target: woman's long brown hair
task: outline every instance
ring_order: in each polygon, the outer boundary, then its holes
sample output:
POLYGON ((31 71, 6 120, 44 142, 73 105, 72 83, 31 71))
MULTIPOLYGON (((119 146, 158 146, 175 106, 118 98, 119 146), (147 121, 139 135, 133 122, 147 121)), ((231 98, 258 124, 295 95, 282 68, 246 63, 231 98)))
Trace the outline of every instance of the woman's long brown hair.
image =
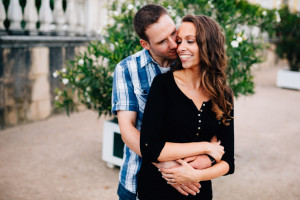
MULTIPOLYGON (((216 114, 216 119, 221 120, 223 124, 228 125, 231 118, 230 113, 233 108, 233 93, 231 89, 226 85, 226 76, 225 71, 227 64, 227 58, 225 48, 225 38, 221 31, 221 29, 217 22, 210 18, 204 15, 186 15, 182 20, 182 22, 190 22, 194 24, 196 28, 196 40, 199 48, 201 79, 201 85, 210 96, 212 101, 212 109, 216 114)), ((179 65, 175 65, 174 70, 182 69, 181 62, 179 65)))

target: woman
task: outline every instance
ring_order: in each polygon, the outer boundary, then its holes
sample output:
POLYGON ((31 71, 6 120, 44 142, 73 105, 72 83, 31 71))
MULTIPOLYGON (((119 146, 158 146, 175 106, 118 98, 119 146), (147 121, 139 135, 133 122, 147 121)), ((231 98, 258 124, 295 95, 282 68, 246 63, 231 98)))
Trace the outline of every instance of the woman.
POLYGON ((210 180, 234 172, 234 141, 233 118, 233 96, 231 90, 226 84, 226 76, 224 72, 226 65, 225 39, 218 24, 207 16, 198 16, 188 15, 183 18, 182 23, 178 31, 177 39, 178 47, 177 51, 181 62, 172 72, 156 76, 152 84, 145 109, 141 132, 140 146, 143 160, 138 179, 138 196, 140 200, 154 200, 212 199, 212 189, 210 180), (200 154, 208 154, 218 162, 213 166, 202 170, 193 169, 183 158, 200 154), (202 191, 194 196, 185 196, 176 191, 171 185, 193 183, 200 182, 202 191), (169 161, 176 160, 182 166, 170 169, 162 169, 160 173, 151 162, 164 161, 169 161), (215 135, 220 142, 210 142, 215 135))

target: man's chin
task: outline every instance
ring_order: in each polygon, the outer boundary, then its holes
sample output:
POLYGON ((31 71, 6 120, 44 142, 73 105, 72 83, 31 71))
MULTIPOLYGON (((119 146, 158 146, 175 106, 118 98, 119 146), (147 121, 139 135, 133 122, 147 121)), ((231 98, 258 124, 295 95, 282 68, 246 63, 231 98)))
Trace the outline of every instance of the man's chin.
POLYGON ((169 59, 173 60, 178 58, 177 52, 176 54, 172 54, 168 56, 168 60, 169 59))

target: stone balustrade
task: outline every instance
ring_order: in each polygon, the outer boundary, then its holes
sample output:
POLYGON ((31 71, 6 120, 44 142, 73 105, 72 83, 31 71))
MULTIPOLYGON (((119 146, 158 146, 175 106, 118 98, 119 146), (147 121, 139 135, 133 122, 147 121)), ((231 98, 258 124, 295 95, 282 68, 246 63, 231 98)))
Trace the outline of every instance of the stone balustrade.
POLYGON ((63 35, 76 36, 95 35, 100 27, 95 27, 95 25, 103 25, 105 22, 99 20, 105 20, 105 18, 94 18, 104 14, 94 14, 96 12, 105 13, 105 5, 108 0, 54 0, 54 6, 53 11, 50 6, 50 0, 41 0, 41 5, 39 11, 39 13, 35 4, 35 0, 27 0, 27 1, 23 12, 19 0, 10 0, 7 10, 5 8, 2 0, 0 0, 0 35, 52 35, 65 36, 63 35), (63 9, 63 3, 66 3, 66 10, 63 9), (4 24, 5 20, 9 21, 9 24, 4 24), (25 27, 21 25, 23 21, 25 27), (92 16, 91 13, 94 13, 92 16))
POLYGON ((86 50, 86 47, 90 41, 100 40, 100 37, 88 37, 78 36, 74 37, 66 36, 22 36, 9 35, 5 36, 0 36, 0 129, 22 123, 44 119, 48 117, 55 111, 54 104, 54 100, 56 95, 54 91, 62 85, 58 78, 53 77, 53 73, 57 70, 61 70, 66 66, 66 62, 75 58, 75 55, 86 50))
POLYGON ((36 0, 27 0, 23 10, 18 0, 10 0, 8 5, 4 5, 2 0, 0 0, 0 129, 32 121, 44 119, 48 117, 55 112, 54 101, 56 95, 54 91, 61 85, 60 81, 52 75, 56 70, 62 70, 66 65, 67 61, 73 60, 78 53, 83 52, 90 41, 101 40, 99 30, 106 24, 107 18, 107 14, 106 5, 108 0, 53 0, 53 7, 50 6, 50 0, 41 0, 39 11, 36 6, 36 0))

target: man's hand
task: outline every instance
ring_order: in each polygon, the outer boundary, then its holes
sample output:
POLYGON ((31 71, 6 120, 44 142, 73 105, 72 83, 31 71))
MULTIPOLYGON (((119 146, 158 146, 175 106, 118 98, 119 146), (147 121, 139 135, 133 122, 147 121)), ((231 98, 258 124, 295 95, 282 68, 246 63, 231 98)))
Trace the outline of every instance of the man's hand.
MULTIPOLYGON (((200 155, 196 156, 193 156, 182 159, 195 169, 205 169, 211 166, 211 161, 207 155, 200 155)), ((201 184, 197 182, 195 183, 190 183, 182 185, 180 184, 171 184, 171 186, 172 186, 182 194, 187 196, 189 194, 195 195, 200 192, 201 184)), ((175 161, 165 161, 167 162, 153 163, 158 169, 169 169, 173 168, 178 167, 181 165, 175 161)), ((217 138, 215 135, 211 140, 210 142, 217 142, 217 138)), ((168 182, 167 178, 164 179, 168 182)))
POLYGON ((199 156, 188 157, 182 160, 184 160, 185 161, 195 169, 205 169, 211 166, 211 161, 207 155, 197 155, 199 156))
POLYGON ((208 149, 207 154, 211 156, 218 162, 220 162, 222 157, 225 152, 224 150, 224 146, 221 145, 221 141, 217 141, 219 142, 214 142, 208 143, 208 149))
MULTIPOLYGON (((185 161, 195 169, 205 169, 211 166, 211 161, 208 156, 203 154, 204 155, 193 156, 182 159, 185 161)), ((217 142, 217 137, 215 136, 213 136, 210 142, 217 142)))

